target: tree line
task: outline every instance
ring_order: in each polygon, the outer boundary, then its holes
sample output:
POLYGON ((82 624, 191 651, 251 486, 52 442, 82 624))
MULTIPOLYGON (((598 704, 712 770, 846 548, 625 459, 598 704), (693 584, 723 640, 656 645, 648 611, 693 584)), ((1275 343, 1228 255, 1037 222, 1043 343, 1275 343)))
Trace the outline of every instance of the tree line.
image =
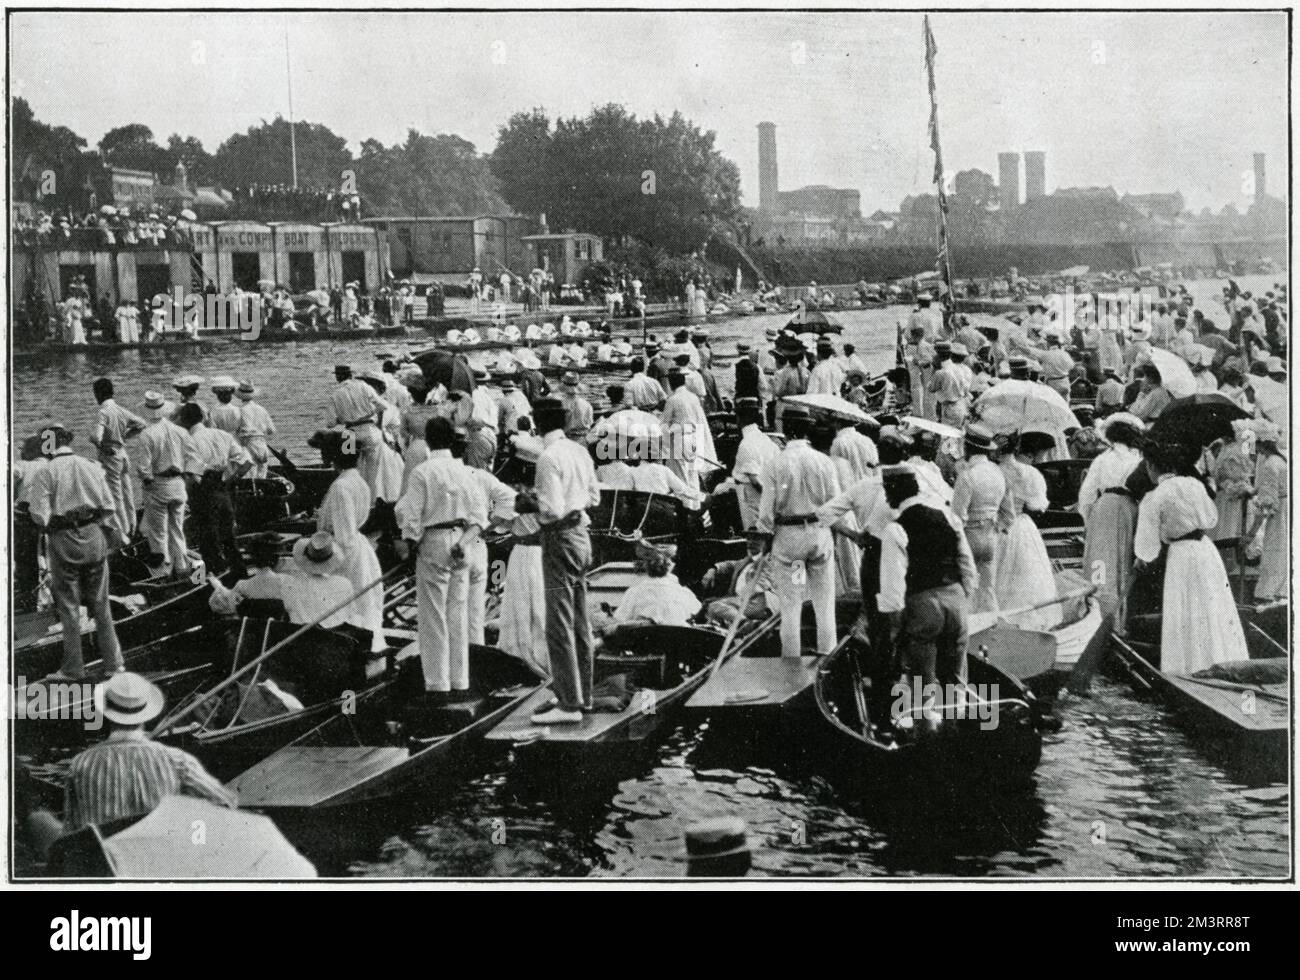
MULTIPOLYGON (((546 216, 549 228, 589 231, 625 248, 645 246, 670 255, 686 255, 702 249, 710 236, 730 226, 740 212, 740 184, 738 168, 716 150, 714 132, 702 130, 678 114, 641 119, 612 103, 592 110, 587 116, 551 120, 541 108, 515 114, 499 129, 497 146, 491 154, 480 154, 471 142, 452 134, 427 135, 411 128, 403 141, 390 146, 367 138, 355 156, 344 138, 321 124, 302 120, 294 125, 299 186, 360 195, 368 215, 456 216, 511 213, 546 216), (349 171, 355 179, 355 191, 343 184, 349 171)), ((210 152, 198 138, 174 133, 161 143, 147 124, 131 123, 110 129, 95 146, 68 128, 41 122, 23 98, 12 100, 11 129, 20 196, 38 197, 41 173, 53 170, 60 185, 52 206, 80 207, 107 165, 149 171, 169 184, 178 161, 183 161, 191 184, 233 189, 293 184, 289 122, 280 116, 230 136, 210 152)))

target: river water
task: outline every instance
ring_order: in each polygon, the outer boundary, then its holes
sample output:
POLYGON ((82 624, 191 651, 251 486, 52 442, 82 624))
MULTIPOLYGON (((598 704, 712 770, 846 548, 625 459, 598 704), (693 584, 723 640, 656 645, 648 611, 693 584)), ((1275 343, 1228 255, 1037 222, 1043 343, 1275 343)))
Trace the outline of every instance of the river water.
MULTIPOLYGON (((685 720, 650 754, 617 771, 585 773, 558 792, 542 790, 506 757, 490 761, 485 771, 402 806, 379 809, 341 826, 296 837, 324 874, 350 876, 680 876, 685 866, 676 859, 683 827, 697 817, 727 812, 745 818, 756 846, 753 875, 905 875, 1090 877, 1155 876, 1231 878, 1288 875, 1290 794, 1286 785, 1259 779, 1188 738, 1165 708, 1135 699, 1126 685, 1099 676, 1089 697, 1064 699, 1058 708, 1062 729, 1045 737, 1043 758, 1032 789, 1015 797, 976 801, 939 812, 895 807, 893 801, 855 797, 796 745, 774 748, 718 738, 704 722, 685 720)), ((407 340, 370 340, 266 344, 234 343, 195 350, 178 348, 19 358, 13 372, 13 432, 22 436, 55 419, 77 431, 80 448, 96 413, 89 383, 102 374, 115 379, 121 404, 138 409, 148 388, 167 390, 177 373, 228 374, 257 383, 292 456, 309 459, 304 440, 323 420, 323 406, 335 363, 373 364, 377 355, 405 350, 407 340)), ((892 366, 896 322, 907 310, 900 308, 840 313, 844 333, 873 371, 892 366)), ((731 357, 736 339, 761 340, 764 328, 786 318, 770 316, 736 320, 709 328, 716 354, 731 357)), ((586 377, 592 396, 603 391, 602 379, 586 377)), ((717 372, 724 391, 731 388, 731 371, 717 372)), ((1218 287, 1206 283, 1202 303, 1218 287)))

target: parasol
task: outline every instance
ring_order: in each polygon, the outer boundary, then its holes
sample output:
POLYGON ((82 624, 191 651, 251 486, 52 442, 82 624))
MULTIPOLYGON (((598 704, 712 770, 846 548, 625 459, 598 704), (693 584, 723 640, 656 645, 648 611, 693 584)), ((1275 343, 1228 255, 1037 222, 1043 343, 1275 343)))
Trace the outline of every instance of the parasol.
POLYGON ((798 333, 812 332, 816 334, 835 333, 842 331, 842 325, 818 311, 808 311, 801 300, 798 305, 799 309, 793 318, 787 323, 786 328, 798 333))
POLYGON ((179 214, 179 218, 189 221, 197 221, 197 216, 195 212, 189 209, 183 209, 179 214))
POLYGON ((619 459, 661 459, 662 424, 658 416, 636 409, 624 409, 597 422, 591 431, 590 440, 595 446, 596 460, 601 463, 619 459))
POLYGON ((949 438, 960 439, 965 435, 961 429, 917 416, 907 416, 902 419, 902 425, 915 429, 933 433, 943 438, 949 438))
POLYGON ((116 207, 110 204, 106 204, 100 207, 100 213, 106 215, 115 215, 118 213, 116 207))
POLYGON ((1176 442, 1206 446, 1218 439, 1232 440, 1234 436, 1233 420, 1249 418, 1250 414, 1224 395, 1216 393, 1200 393, 1170 402, 1152 424, 1150 431, 1151 437, 1176 442))
POLYGON ((448 391, 457 390, 472 394, 475 387, 471 368, 463 355, 459 355, 444 351, 431 351, 416 355, 415 360, 423 372, 431 388, 441 383, 448 391))
POLYGON ((254 813, 223 807, 204 800, 182 796, 167 796, 152 812, 123 830, 104 839, 94 827, 61 842, 66 860, 77 860, 69 849, 85 847, 84 859, 93 860, 91 852, 97 845, 111 877, 153 879, 289 879, 316 878, 316 871, 312 864, 292 847, 269 818, 254 813))
POLYGON ((1079 421, 1060 394, 1045 385, 1019 379, 1004 379, 978 397, 973 408, 981 422, 996 434, 1011 434, 1029 430, 1046 432, 1054 436, 1059 451, 1067 451, 1065 432, 1079 427, 1079 421))
POLYGON ((1279 426, 1285 436, 1288 430, 1289 397, 1287 384, 1274 381, 1270 378, 1258 376, 1250 376, 1247 381, 1255 396, 1255 403, 1263 415, 1279 426))
POLYGON ((1153 348, 1148 352, 1152 363, 1159 372, 1162 386, 1177 400, 1196 394, 1198 389, 1197 384, 1187 363, 1179 356, 1161 348, 1153 348))
POLYGON ((814 411, 850 420, 856 423, 863 423, 878 425, 874 419, 850 402, 838 396, 827 394, 807 394, 783 397, 782 401, 786 404, 798 404, 803 405, 814 411))

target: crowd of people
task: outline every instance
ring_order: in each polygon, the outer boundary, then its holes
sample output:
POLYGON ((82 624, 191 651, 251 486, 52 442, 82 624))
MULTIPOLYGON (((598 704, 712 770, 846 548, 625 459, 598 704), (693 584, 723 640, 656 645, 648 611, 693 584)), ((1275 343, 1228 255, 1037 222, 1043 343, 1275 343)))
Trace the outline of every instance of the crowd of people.
POLYGON ((121 206, 107 205, 82 214, 57 209, 50 212, 40 210, 30 215, 20 214, 15 217, 14 228, 16 240, 20 245, 52 248, 76 241, 76 235, 94 233, 94 245, 143 244, 164 247, 169 244, 188 245, 190 241, 187 225, 197 220, 195 213, 187 209, 172 214, 161 208, 139 204, 121 206))
POLYGON ((342 193, 336 188, 319 188, 297 187, 285 184, 254 184, 231 188, 230 216, 248 219, 296 220, 309 222, 354 221, 359 219, 363 202, 359 195, 342 193))

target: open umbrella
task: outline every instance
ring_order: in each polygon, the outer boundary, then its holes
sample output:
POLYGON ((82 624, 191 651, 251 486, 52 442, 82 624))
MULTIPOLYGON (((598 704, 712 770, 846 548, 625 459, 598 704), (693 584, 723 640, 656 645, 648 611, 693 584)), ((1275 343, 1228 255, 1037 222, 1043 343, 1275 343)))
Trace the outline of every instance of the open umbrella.
POLYGON ((1160 373, 1162 386, 1176 399, 1186 398, 1197 393, 1197 384, 1187 363, 1179 356, 1161 348, 1153 348, 1148 352, 1152 363, 1160 373))
POLYGON ((59 843, 65 869, 70 865, 91 870, 98 863, 99 873, 118 878, 163 879, 297 879, 317 877, 315 867, 292 847, 269 818, 251 812, 223 807, 202 799, 169 795, 151 813, 118 833, 103 837, 97 827, 88 828, 59 843))
POLYGON ((902 419, 902 424, 910 428, 930 432, 936 434, 942 438, 962 438, 964 434, 961 429, 938 422, 915 416, 907 416, 902 419))
POLYGON ((105 204, 99 209, 101 214, 108 215, 115 215, 118 213, 116 207, 110 204, 105 204))
POLYGON ((1249 418, 1249 414, 1226 396, 1216 393, 1200 393, 1175 400, 1168 404, 1151 426, 1150 433, 1154 438, 1205 446, 1219 439, 1233 440, 1234 436, 1232 424, 1233 420, 1249 418))
POLYGON ((1052 433, 1059 451, 1067 451, 1065 431, 1079 428, 1079 421, 1060 394, 1045 385, 1019 379, 1005 379, 979 396, 974 405, 974 411, 982 423, 996 434, 1011 434, 1030 430, 1052 433))
POLYGON ((179 214, 179 218, 189 221, 197 221, 197 216, 195 212, 189 209, 183 209, 179 214))
POLYGON ((657 416, 637 409, 625 409, 598 421, 593 428, 591 436, 596 448, 596 459, 602 463, 617 459, 659 459, 661 455, 662 424, 657 416))
POLYGON ((850 420, 857 423, 877 424, 875 420, 849 401, 837 396, 828 394, 804 394, 784 397, 782 401, 787 404, 801 404, 816 412, 850 420))
POLYGON ((787 323, 786 328, 793 330, 797 333, 812 332, 818 334, 837 333, 843 330, 842 325, 819 311, 808 311, 800 300, 799 310, 793 318, 787 323))
POLYGON ((464 356, 444 351, 434 350, 415 355, 414 361, 419 365, 431 387, 441 383, 448 391, 458 390, 471 394, 475 387, 472 371, 464 356))

